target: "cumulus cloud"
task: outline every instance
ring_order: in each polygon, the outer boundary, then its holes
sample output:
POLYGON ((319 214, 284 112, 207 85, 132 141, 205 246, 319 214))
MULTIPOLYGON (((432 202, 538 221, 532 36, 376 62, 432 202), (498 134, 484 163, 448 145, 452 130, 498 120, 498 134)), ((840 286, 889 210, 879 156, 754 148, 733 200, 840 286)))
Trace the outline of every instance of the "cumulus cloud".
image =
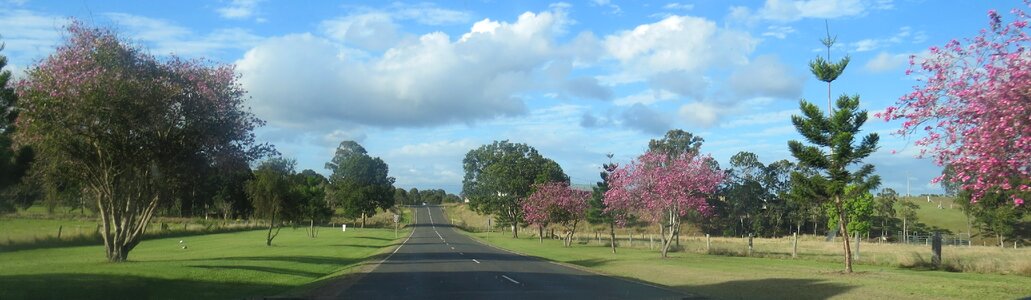
POLYGON ((345 42, 349 46, 356 46, 359 48, 378 51, 387 49, 396 45, 398 41, 402 38, 398 31, 399 27, 393 20, 391 16, 385 13, 374 12, 363 14, 353 15, 325 21, 321 22, 320 27, 325 34, 330 37, 339 41, 345 42))
POLYGON ((797 98, 801 93, 805 77, 799 74, 786 65, 780 62, 776 56, 764 55, 758 57, 747 65, 740 68, 730 76, 727 83, 731 92, 742 99, 756 97, 791 98, 797 98))
MULTIPOLYGON (((268 39, 250 50, 237 63, 242 83, 253 98, 252 106, 257 114, 275 124, 296 127, 308 127, 342 121, 381 127, 428 126, 488 119, 499 116, 524 114, 526 108, 522 94, 539 88, 553 87, 554 82, 541 82, 543 69, 550 62, 558 60, 574 61, 572 50, 555 42, 555 37, 563 33, 567 20, 563 11, 554 10, 538 13, 524 13, 513 23, 485 19, 473 25, 471 30, 456 41, 446 34, 438 32, 422 35, 412 42, 387 49, 379 56, 366 57, 351 54, 345 45, 309 34, 298 34, 268 39)), ((575 96, 604 97, 605 91, 589 78, 564 78, 559 91, 575 96)))
POLYGON ((761 35, 780 39, 784 39, 790 34, 796 31, 793 27, 780 25, 771 25, 767 27, 767 30, 761 35))
POLYGON ((632 106, 637 104, 650 105, 659 102, 668 101, 676 99, 676 94, 672 93, 672 92, 660 89, 653 89, 647 90, 638 93, 615 99, 612 104, 623 106, 632 106))
POLYGON ((683 121, 689 124, 702 127, 710 127, 716 124, 719 119, 721 114, 723 114, 725 109, 713 103, 699 102, 693 102, 682 105, 679 109, 678 112, 683 121))
MULTIPOLYGON (((662 78, 655 75, 673 72, 687 72, 685 76, 676 76, 689 86, 697 86, 698 76, 713 66, 738 65, 748 61, 748 55, 754 50, 758 41, 745 32, 719 27, 712 20, 688 16, 670 16, 655 23, 641 25, 631 30, 621 31, 604 38, 604 46, 610 56, 620 62, 624 73, 610 77, 615 83, 624 83, 641 81, 651 78, 662 78)), ((660 83, 667 87, 679 84, 660 83)))

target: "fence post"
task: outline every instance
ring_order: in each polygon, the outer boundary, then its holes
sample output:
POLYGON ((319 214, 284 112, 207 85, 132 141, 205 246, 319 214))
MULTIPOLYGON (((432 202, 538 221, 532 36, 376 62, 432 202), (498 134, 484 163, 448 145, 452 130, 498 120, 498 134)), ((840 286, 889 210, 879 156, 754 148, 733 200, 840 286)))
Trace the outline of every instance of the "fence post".
POLYGON ((798 239, 797 232, 795 233, 793 233, 793 241, 792 258, 797 258, 797 249, 798 239))
POLYGON ((940 232, 935 232, 933 237, 932 248, 932 264, 937 268, 941 268, 941 247, 942 241, 940 232))
POLYGON ((752 256, 753 246, 753 234, 751 233, 749 233, 748 238, 748 255, 749 257, 752 256))
POLYGON ((711 249, 710 236, 709 234, 706 234, 706 254, 711 253, 711 249))
POLYGON ((633 232, 628 230, 629 236, 629 247, 632 248, 633 246, 633 232))

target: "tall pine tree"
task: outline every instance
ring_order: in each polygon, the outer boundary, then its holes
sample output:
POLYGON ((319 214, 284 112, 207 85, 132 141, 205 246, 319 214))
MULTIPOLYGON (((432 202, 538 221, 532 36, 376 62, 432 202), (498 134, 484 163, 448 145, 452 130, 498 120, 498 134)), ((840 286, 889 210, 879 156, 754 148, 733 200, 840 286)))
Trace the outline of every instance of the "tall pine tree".
MULTIPOLYGON (((792 140, 788 144, 790 152, 799 162, 800 166, 811 168, 819 172, 812 177, 796 172, 792 174, 792 180, 797 182, 817 202, 831 204, 837 213, 837 226, 842 239, 845 261, 845 273, 852 273, 852 254, 848 229, 849 211, 846 202, 860 195, 851 195, 846 191, 858 193, 868 191, 880 184, 879 176, 873 175, 874 167, 867 163, 857 169, 849 170, 850 166, 858 164, 877 149, 878 135, 874 133, 866 135, 857 146, 855 142, 861 127, 867 120, 867 111, 858 109, 860 100, 858 95, 841 95, 836 102, 836 111, 830 107, 826 118, 816 105, 803 99, 799 102, 803 116, 792 115, 792 122, 798 131, 811 145, 806 145, 801 142, 792 140), (829 153, 824 151, 823 147, 829 148, 829 153), (856 186, 846 190, 849 185, 856 186)), ((828 51, 827 59, 817 58, 810 62, 811 71, 820 80, 828 83, 828 103, 830 104, 830 83, 841 75, 850 60, 847 56, 836 63, 831 62, 830 49, 836 40, 829 35, 828 29, 828 37, 822 40, 828 51)))

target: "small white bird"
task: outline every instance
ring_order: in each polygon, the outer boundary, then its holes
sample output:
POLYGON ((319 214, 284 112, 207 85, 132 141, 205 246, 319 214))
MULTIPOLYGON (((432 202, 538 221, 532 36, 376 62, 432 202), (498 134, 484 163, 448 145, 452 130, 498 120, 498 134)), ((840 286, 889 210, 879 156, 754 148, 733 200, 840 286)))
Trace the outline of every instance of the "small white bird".
POLYGON ((183 247, 182 245, 182 249, 187 249, 188 247, 184 245, 183 247))
POLYGON ((182 244, 184 243, 184 240, 180 240, 179 243, 182 244))

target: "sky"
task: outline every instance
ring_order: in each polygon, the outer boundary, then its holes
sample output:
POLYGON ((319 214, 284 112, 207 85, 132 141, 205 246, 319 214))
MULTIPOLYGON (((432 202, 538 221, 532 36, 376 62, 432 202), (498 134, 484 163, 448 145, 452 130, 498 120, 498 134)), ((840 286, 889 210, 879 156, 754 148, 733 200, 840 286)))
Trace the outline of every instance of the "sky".
MULTIPOLYGON (((626 162, 645 152, 649 140, 660 138, 669 129, 682 129, 704 138, 702 152, 712 154, 726 169, 730 157, 741 151, 755 152, 764 163, 791 158, 786 142, 801 139, 789 121, 803 98, 826 108, 827 86, 809 74, 808 61, 827 54, 819 40, 829 33, 838 38, 829 55, 835 60, 848 55, 852 62, 832 87, 832 95, 861 95, 861 107, 872 114, 885 108, 919 84, 915 76, 905 76, 911 55, 926 56, 928 47, 975 35, 987 25, 987 10, 1006 12, 1023 4, 1019 1, 897 0, 639 1, 602 0, 566 2, 478 0, 427 2, 348 1, 92 1, 0 0, 0 40, 15 76, 51 53, 63 40, 62 27, 74 18, 95 26, 109 27, 160 57, 174 55, 236 65, 251 111, 268 123, 256 132, 260 141, 271 143, 286 157, 296 159, 299 167, 327 174, 324 166, 342 140, 355 140, 388 164, 399 188, 440 188, 459 194, 463 175, 462 159, 468 151, 497 140, 525 143, 559 163, 575 184, 594 184, 609 152, 614 162, 626 162)), ((912 139, 891 135, 901 125, 871 118, 862 130, 881 135, 880 149, 865 161, 875 165, 885 187, 906 194, 908 177, 910 193, 941 193, 941 187, 930 182, 942 170, 927 158, 921 159, 912 139)))

